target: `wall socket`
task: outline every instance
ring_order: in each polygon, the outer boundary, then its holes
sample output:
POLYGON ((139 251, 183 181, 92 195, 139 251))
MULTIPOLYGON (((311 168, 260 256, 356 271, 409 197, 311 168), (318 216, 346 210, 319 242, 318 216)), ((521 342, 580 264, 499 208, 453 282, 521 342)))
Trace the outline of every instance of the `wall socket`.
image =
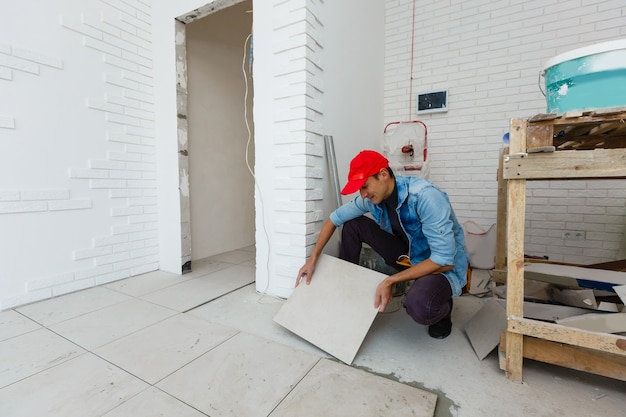
POLYGON ((562 232, 562 239, 565 240, 584 240, 585 238, 585 231, 573 231, 567 230, 562 232))

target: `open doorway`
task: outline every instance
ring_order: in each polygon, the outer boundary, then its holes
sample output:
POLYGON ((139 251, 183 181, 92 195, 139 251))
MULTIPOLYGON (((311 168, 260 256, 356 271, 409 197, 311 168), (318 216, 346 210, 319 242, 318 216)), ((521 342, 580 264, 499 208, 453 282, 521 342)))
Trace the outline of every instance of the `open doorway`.
POLYGON ((195 261, 238 249, 250 249, 255 244, 254 179, 251 173, 254 166, 254 150, 252 116, 251 36, 252 24, 252 1, 248 0, 217 10, 184 25, 186 52, 184 92, 179 82, 179 106, 187 111, 179 113, 179 135, 187 133, 186 151, 181 153, 181 183, 188 180, 189 198, 181 200, 181 218, 183 238, 183 255, 188 257, 182 272, 190 271, 195 261), (186 132, 181 132, 180 125, 185 127, 186 132))

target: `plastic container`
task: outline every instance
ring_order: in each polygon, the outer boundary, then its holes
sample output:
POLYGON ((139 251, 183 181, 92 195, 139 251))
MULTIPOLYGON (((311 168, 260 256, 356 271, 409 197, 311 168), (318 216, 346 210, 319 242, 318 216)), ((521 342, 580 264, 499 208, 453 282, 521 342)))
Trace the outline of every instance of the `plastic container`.
POLYGON ((626 106, 626 38, 581 48, 561 54, 549 60, 544 67, 542 74, 545 79, 545 92, 547 104, 547 112, 561 114, 569 111, 582 110, 588 110, 626 106))

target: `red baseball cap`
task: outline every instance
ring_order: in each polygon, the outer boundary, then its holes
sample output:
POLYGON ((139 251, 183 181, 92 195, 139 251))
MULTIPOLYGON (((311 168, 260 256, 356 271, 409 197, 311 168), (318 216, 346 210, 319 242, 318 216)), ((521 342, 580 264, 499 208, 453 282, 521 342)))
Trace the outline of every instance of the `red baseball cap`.
POLYGON ((369 177, 378 173, 381 169, 389 167, 388 160, 378 152, 370 150, 362 150, 357 156, 352 159, 348 176, 348 181, 340 193, 346 195, 351 194, 359 190, 365 183, 369 177))

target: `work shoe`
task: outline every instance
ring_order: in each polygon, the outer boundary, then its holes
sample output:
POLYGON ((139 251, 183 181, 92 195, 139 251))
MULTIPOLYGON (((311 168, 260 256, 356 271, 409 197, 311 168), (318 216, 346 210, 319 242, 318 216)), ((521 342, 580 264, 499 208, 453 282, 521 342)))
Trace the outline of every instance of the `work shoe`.
POLYGON ((429 335, 434 338, 439 339, 444 339, 450 335, 452 326, 451 316, 452 312, 452 301, 450 301, 451 305, 450 313, 448 315, 438 322, 429 326, 428 331, 429 335))

